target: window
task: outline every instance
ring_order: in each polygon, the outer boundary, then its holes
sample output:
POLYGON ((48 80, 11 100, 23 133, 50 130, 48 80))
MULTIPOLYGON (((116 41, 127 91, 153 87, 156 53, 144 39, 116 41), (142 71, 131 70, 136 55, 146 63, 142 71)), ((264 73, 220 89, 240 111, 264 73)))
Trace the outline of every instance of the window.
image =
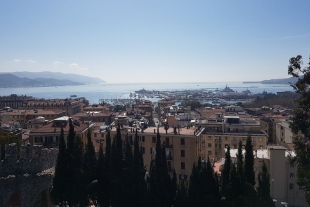
POLYGON ((289 185, 289 189, 292 190, 294 186, 293 187, 293 183, 290 183, 289 185))
POLYGON ((290 178, 293 178, 294 177, 294 173, 290 173, 290 178))
POLYGON ((208 147, 212 147, 211 143, 208 143, 208 147))
POLYGON ((217 144, 215 144, 215 148, 217 148, 217 144))
POLYGON ((150 154, 152 154, 152 148, 150 148, 150 154))
POLYGON ((97 137, 97 135, 98 134, 94 133, 94 137, 97 137))
POLYGON ((212 155, 212 151, 208 151, 208 155, 212 155))
POLYGON ((219 148, 221 149, 221 144, 219 144, 219 148))
POLYGON ((211 136, 208 136, 208 139, 211 140, 211 136))
POLYGON ((225 137, 225 141, 229 140, 228 139, 228 137, 225 137))
POLYGON ((185 150, 181 150, 181 157, 185 157, 185 150))
POLYGON ((225 144, 225 148, 229 147, 228 146, 228 144, 225 144))
POLYGON ((156 143, 156 137, 152 137, 152 143, 156 143))
POLYGON ((185 162, 181 162, 181 169, 185 170, 185 162))
POLYGON ((145 136, 142 136, 142 142, 145 142, 145 136))
POLYGON ((263 145, 259 145, 259 148, 262 149, 263 149, 263 145))
POLYGON ((142 153, 145 154, 145 147, 142 147, 142 153))
POLYGON ((56 137, 56 142, 60 141, 59 140, 59 137, 57 135, 56 137))
POLYGON ((105 137, 104 136, 104 134, 101 134, 101 138, 105 137))
POLYGON ((294 168, 294 163, 290 163, 290 168, 294 168))
POLYGON ((233 145, 233 149, 237 149, 237 145, 233 145))
POLYGON ((185 145, 185 139, 183 138, 181 138, 181 145, 185 145))

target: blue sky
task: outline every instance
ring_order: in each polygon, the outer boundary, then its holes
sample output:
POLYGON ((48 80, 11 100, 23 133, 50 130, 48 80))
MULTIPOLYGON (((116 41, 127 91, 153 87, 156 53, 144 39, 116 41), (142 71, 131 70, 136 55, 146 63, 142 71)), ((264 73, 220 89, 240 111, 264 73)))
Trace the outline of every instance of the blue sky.
POLYGON ((101 78, 109 83, 166 82, 230 82, 250 80, 258 80, 287 77, 287 67, 289 58, 301 54, 307 64, 310 53, 310 0, 295 1, 289 0, 261 0, 257 1, 247 0, 181 1, 183 0, 131 1, 102 1, 24 1, 12 0, 10 1, 0 1, 0 72, 21 71, 54 71, 68 73, 76 73, 101 78))

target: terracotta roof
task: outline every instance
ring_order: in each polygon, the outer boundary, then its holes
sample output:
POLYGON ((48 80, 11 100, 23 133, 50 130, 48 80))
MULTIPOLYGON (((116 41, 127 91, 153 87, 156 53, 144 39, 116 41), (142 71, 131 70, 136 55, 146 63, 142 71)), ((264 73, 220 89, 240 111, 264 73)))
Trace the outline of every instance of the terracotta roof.
MULTIPOLYGON (((41 127, 42 128, 35 129, 30 132, 30 134, 35 133, 60 133, 61 129, 61 126, 56 126, 52 124, 54 124, 53 122, 46 125, 41 127)), ((74 124, 74 129, 76 133, 82 132, 89 127, 88 123, 83 122, 78 120, 74 120, 81 126, 78 126, 74 124)), ((67 133, 68 133, 69 129, 69 121, 68 121, 63 128, 64 132, 67 133)))

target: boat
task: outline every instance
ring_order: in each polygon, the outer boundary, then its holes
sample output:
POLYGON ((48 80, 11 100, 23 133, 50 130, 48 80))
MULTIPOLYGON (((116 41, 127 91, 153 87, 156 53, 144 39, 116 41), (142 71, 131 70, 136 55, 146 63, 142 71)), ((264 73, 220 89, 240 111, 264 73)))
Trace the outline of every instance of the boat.
POLYGON ((147 93, 147 89, 146 91, 143 87, 143 89, 136 91, 135 92, 135 93, 139 93, 142 94, 147 93))
POLYGON ((226 85, 226 87, 221 91, 224 92, 234 92, 234 90, 230 88, 226 85))
POLYGON ((71 98, 76 97, 78 96, 76 95, 70 95, 71 98))

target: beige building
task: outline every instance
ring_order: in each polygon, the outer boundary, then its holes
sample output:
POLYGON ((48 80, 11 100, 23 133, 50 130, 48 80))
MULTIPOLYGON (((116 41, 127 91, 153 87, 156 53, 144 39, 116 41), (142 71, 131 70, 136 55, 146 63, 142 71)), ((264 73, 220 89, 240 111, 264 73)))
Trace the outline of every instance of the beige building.
MULTIPOLYGON (((263 161, 266 163, 267 168, 270 175, 270 189, 271 197, 277 201, 275 206, 283 206, 280 202, 284 202, 288 203, 288 206, 301 206, 305 207, 308 206, 305 200, 304 193, 301 186, 298 186, 296 182, 297 166, 289 161, 289 156, 294 156, 294 151, 288 151, 286 147, 280 146, 267 146, 267 149, 261 149, 254 151, 254 168, 256 176, 256 185, 258 181, 258 173, 263 169, 261 169, 263 161)), ((233 161, 236 161, 236 157, 237 149, 231 149, 230 154, 233 161)), ((245 150, 242 151, 245 153, 245 150)))
POLYGON ((290 127, 290 121, 284 120, 281 121, 275 124, 276 138, 276 143, 281 144, 281 145, 287 143, 293 143, 293 135, 292 131, 290 127))
MULTIPOLYGON (((31 145, 41 145, 45 147, 56 147, 58 146, 61 127, 62 125, 64 132, 65 142, 67 142, 67 137, 69 130, 69 117, 65 116, 61 117, 53 120, 52 122, 37 129, 35 129, 29 132, 29 141, 31 145)), ((86 122, 80 121, 76 119, 71 120, 73 121, 74 130, 77 136, 81 137, 82 140, 85 145, 87 141, 87 135, 88 129, 92 128, 94 124, 90 122, 86 122)))
POLYGON ((239 141, 242 141, 242 145, 245 146, 247 136, 250 135, 252 139, 253 149, 265 149, 267 145, 267 134, 260 130, 260 122, 253 118, 241 118, 237 116, 223 116, 222 119, 212 120, 197 120, 194 124, 205 128, 204 132, 198 140, 197 150, 202 158, 202 159, 206 159, 209 157, 218 160, 224 157, 224 152, 228 144, 233 150, 238 148, 239 141))
MULTIPOLYGON (((170 127, 166 132, 164 128, 160 126, 159 131, 161 137, 161 141, 165 143, 166 149, 166 154, 168 169, 172 172, 174 168, 179 179, 189 179, 194 162, 197 161, 198 155, 196 150, 196 144, 197 138, 201 136, 203 129, 198 130, 194 128, 185 128, 175 129, 170 127)), ((139 144, 141 148, 142 146, 144 163, 148 171, 149 171, 151 160, 155 159, 156 153, 156 147, 157 127, 149 127, 149 128, 142 130, 144 131, 138 130, 139 144)), ((104 148, 106 143, 106 133, 107 135, 106 126, 101 127, 103 128, 93 131, 93 136, 94 144, 97 151, 99 148, 99 143, 102 143, 104 148)), ((133 129, 128 127, 123 127, 121 131, 123 141, 128 135, 129 142, 132 144, 135 136, 135 133, 133 129)), ((111 131, 111 139, 116 135, 116 127, 113 127, 111 131)))

